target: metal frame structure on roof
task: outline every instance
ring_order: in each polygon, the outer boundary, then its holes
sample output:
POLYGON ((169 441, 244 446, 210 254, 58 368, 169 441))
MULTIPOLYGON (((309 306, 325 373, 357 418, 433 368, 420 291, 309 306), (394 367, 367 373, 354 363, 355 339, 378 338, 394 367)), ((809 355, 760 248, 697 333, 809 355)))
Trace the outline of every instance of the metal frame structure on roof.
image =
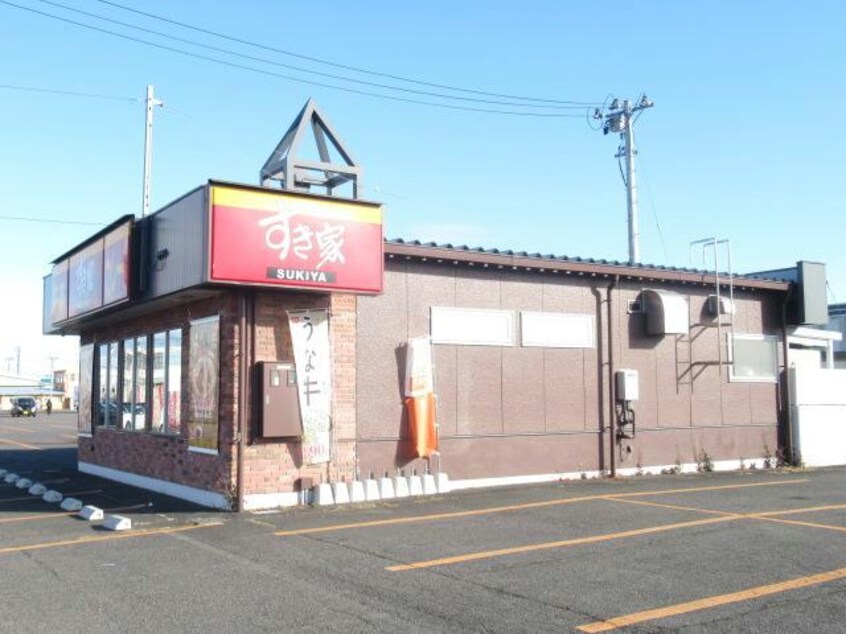
POLYGON ((282 189, 308 191, 313 187, 324 188, 327 195, 332 196, 334 189, 347 183, 352 183, 352 198, 358 199, 362 171, 341 139, 313 99, 309 99, 263 166, 260 172, 260 183, 267 188, 277 181, 282 189), (306 160, 300 156, 302 143, 307 135, 310 126, 320 159, 319 161, 306 160), (332 162, 332 154, 330 150, 334 150, 344 163, 332 162))

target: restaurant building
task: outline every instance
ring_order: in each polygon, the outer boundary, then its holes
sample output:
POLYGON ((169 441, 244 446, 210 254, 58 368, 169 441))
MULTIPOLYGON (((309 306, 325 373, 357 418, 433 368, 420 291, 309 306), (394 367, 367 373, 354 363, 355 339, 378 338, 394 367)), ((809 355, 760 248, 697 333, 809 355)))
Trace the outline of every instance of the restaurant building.
MULTIPOLYGON (((778 383, 788 350, 789 323, 810 323, 794 310, 808 284, 771 278, 383 239, 381 205, 357 198, 361 170, 319 109, 309 101, 261 171, 262 187, 211 180, 147 217, 124 216, 57 259, 45 281, 44 333, 80 335, 79 408, 79 470, 222 508, 251 509, 308 503, 319 486, 434 473, 446 474, 453 489, 564 478, 768 464, 788 442, 785 394, 778 383), (321 160, 299 160, 300 142, 313 131, 321 160), (415 408, 418 385, 428 385, 435 412, 415 408)), ((821 272, 811 264, 799 263, 808 280, 821 272)))

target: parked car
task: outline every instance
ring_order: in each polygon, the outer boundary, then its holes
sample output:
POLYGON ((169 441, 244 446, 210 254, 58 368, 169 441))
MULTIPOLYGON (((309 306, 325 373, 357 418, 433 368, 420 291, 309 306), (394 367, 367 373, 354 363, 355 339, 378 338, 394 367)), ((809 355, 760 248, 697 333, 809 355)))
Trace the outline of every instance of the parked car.
POLYGON ((134 408, 130 403, 122 403, 122 425, 123 429, 128 429, 141 430, 145 429, 145 424, 146 408, 144 404, 135 404, 134 408), (134 425, 133 422, 133 411, 134 413, 134 425))
POLYGON ((11 415, 14 417, 36 417, 36 402, 34 398, 30 397, 19 397, 12 400, 12 404, 11 415))

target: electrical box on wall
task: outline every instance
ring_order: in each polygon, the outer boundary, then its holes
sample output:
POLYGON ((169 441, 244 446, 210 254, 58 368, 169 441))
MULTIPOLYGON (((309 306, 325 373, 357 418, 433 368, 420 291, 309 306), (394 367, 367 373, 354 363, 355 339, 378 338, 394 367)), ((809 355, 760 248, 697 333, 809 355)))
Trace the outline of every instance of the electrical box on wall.
POLYGON ((302 430, 295 368, 293 362, 288 361, 258 362, 259 399, 258 408, 260 437, 265 438, 288 437, 302 437, 302 430))
POLYGON ((616 400, 621 401, 636 401, 639 397, 638 374, 637 370, 631 369, 620 369, 615 372, 615 378, 616 400))

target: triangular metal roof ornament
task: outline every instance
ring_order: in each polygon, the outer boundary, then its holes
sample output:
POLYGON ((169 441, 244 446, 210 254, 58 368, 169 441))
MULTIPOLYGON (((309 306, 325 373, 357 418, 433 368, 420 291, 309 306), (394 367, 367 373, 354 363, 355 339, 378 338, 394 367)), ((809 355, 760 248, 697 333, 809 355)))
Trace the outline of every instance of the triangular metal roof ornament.
POLYGON ((272 187, 275 182, 279 182, 281 189, 307 191, 314 187, 325 189, 325 195, 332 196, 334 189, 347 183, 352 183, 352 198, 357 199, 359 195, 361 171, 353 157, 313 99, 309 99, 261 169, 260 180, 262 186, 272 187), (300 152, 303 140, 307 135, 310 126, 320 160, 316 161, 303 159, 300 152), (341 158, 343 162, 332 162, 332 151, 341 158))

